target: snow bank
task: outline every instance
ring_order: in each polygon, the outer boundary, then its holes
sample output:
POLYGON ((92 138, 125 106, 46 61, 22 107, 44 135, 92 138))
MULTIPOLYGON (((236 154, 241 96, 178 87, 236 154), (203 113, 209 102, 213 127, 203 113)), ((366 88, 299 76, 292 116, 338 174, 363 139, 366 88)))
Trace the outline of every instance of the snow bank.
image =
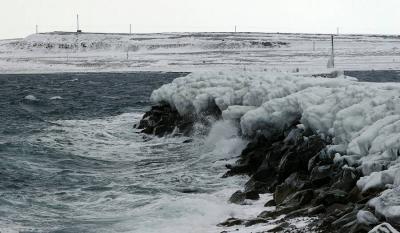
POLYGON ((151 98, 154 103, 166 102, 182 114, 198 114, 210 108, 217 106, 222 112, 223 119, 239 121, 242 134, 252 137, 258 134, 269 136, 298 121, 306 127, 326 138, 331 139, 336 148, 343 148, 335 156, 335 161, 351 165, 358 165, 365 175, 356 183, 363 192, 370 189, 391 187, 400 185, 400 179, 395 175, 400 174, 400 167, 398 160, 400 145, 400 84, 394 83, 363 83, 341 77, 333 79, 296 76, 283 73, 210 73, 195 73, 183 78, 179 78, 153 92, 151 98))

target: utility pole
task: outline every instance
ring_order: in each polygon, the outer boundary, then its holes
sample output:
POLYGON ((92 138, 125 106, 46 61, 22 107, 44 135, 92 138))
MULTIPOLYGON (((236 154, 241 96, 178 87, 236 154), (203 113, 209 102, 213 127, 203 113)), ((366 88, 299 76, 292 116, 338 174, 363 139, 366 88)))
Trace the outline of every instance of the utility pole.
POLYGON ((327 68, 333 68, 335 67, 334 56, 334 35, 331 35, 331 53, 330 57, 328 61, 327 68))

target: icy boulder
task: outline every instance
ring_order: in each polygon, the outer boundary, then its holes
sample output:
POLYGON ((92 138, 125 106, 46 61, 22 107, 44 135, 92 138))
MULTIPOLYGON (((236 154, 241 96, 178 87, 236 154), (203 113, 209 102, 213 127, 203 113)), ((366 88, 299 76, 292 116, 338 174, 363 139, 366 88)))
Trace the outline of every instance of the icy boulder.
POLYGON ((372 213, 368 211, 360 210, 357 214, 357 221, 359 224, 363 224, 368 226, 373 225, 371 226, 378 224, 379 222, 379 221, 372 213))
POLYGON ((383 223, 379 225, 374 228, 370 231, 368 232, 371 233, 400 233, 389 224, 387 223, 383 223))
POLYGON ((371 200, 370 200, 368 204, 373 208, 375 209, 375 215, 383 217, 387 222, 396 225, 398 228, 400 225, 400 187, 397 187, 397 188, 385 190, 381 195, 371 200))

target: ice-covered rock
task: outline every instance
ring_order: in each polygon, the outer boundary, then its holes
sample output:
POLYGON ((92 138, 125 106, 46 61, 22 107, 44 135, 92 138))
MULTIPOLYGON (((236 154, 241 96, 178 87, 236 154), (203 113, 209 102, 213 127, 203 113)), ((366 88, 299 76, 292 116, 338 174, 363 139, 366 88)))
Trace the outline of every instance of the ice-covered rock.
POLYGON ((365 163, 363 170, 367 175, 377 170, 376 164, 382 164, 381 160, 390 161, 396 159, 400 146, 400 137, 398 133, 400 129, 400 100, 399 96, 400 84, 385 84, 356 82, 339 78, 334 79, 305 77, 289 75, 284 73, 238 73, 206 72, 204 73, 195 73, 183 78, 179 78, 153 92, 151 99, 156 103, 166 102, 183 115, 202 112, 213 106, 217 106, 222 112, 222 116, 227 119, 240 119, 241 129, 244 135, 253 136, 260 132, 267 136, 275 131, 281 131, 287 126, 298 120, 307 128, 316 132, 325 137, 332 137, 334 144, 344 147, 348 155, 366 162, 374 161, 371 163, 365 163))
POLYGON ((381 195, 371 200, 370 200, 368 204, 373 208, 375 209, 375 213, 377 216, 381 216, 385 218, 387 222, 388 222, 395 225, 400 226, 400 189, 398 186, 397 188, 389 189, 385 190, 381 195))
MULTIPOLYGON (((222 118, 239 121, 242 134, 249 137, 260 135, 267 137, 281 133, 289 126, 300 123, 302 129, 313 131, 334 145, 327 151, 334 156, 335 164, 354 166, 359 166, 363 176, 357 183, 358 188, 363 192, 371 190, 377 191, 400 186, 400 164, 398 160, 400 153, 400 83, 365 83, 343 78, 327 78, 296 76, 283 73, 255 73, 245 72, 241 73, 205 72, 203 73, 193 73, 187 77, 179 78, 153 92, 151 98, 154 103, 167 103, 182 115, 200 114, 208 109, 217 107, 222 113, 222 118)), ((378 208, 386 203, 396 201, 396 197, 386 193, 373 202, 377 213, 391 219, 395 218, 393 212, 397 205, 386 208, 378 208), (391 211, 379 211, 382 209, 390 209, 391 211)), ((389 193, 396 192, 394 188, 389 193)))
POLYGON ((400 233, 389 224, 387 223, 383 223, 379 225, 374 228, 370 231, 368 232, 371 233, 400 233))
POLYGON ((359 224, 363 224, 368 226, 371 225, 375 225, 379 223, 379 221, 371 212, 363 210, 360 210, 357 214, 357 221, 359 224))

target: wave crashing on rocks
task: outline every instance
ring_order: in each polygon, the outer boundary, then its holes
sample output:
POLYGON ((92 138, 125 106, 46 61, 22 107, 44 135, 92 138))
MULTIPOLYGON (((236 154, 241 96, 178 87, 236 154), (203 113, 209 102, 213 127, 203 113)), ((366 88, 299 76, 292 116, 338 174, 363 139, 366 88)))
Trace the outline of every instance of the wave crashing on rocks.
POLYGON ((398 199, 400 166, 398 162, 400 143, 400 83, 372 83, 358 82, 343 76, 332 78, 297 76, 281 73, 226 73, 206 72, 190 74, 163 86, 152 93, 151 99, 155 105, 145 116, 139 124, 144 133, 153 133, 160 136, 168 134, 190 134, 196 122, 228 121, 237 127, 242 137, 251 140, 236 163, 227 165, 228 170, 224 177, 245 173, 251 177, 244 189, 236 192, 229 201, 240 204, 246 199, 256 199, 260 193, 273 192, 276 210, 263 212, 255 219, 248 220, 228 221, 248 225, 264 223, 284 214, 287 221, 281 220, 283 228, 290 229, 289 219, 298 216, 316 216, 320 218, 310 225, 310 229, 340 232, 376 232, 381 223, 393 226, 389 232, 395 232, 400 226, 400 197, 398 199))

